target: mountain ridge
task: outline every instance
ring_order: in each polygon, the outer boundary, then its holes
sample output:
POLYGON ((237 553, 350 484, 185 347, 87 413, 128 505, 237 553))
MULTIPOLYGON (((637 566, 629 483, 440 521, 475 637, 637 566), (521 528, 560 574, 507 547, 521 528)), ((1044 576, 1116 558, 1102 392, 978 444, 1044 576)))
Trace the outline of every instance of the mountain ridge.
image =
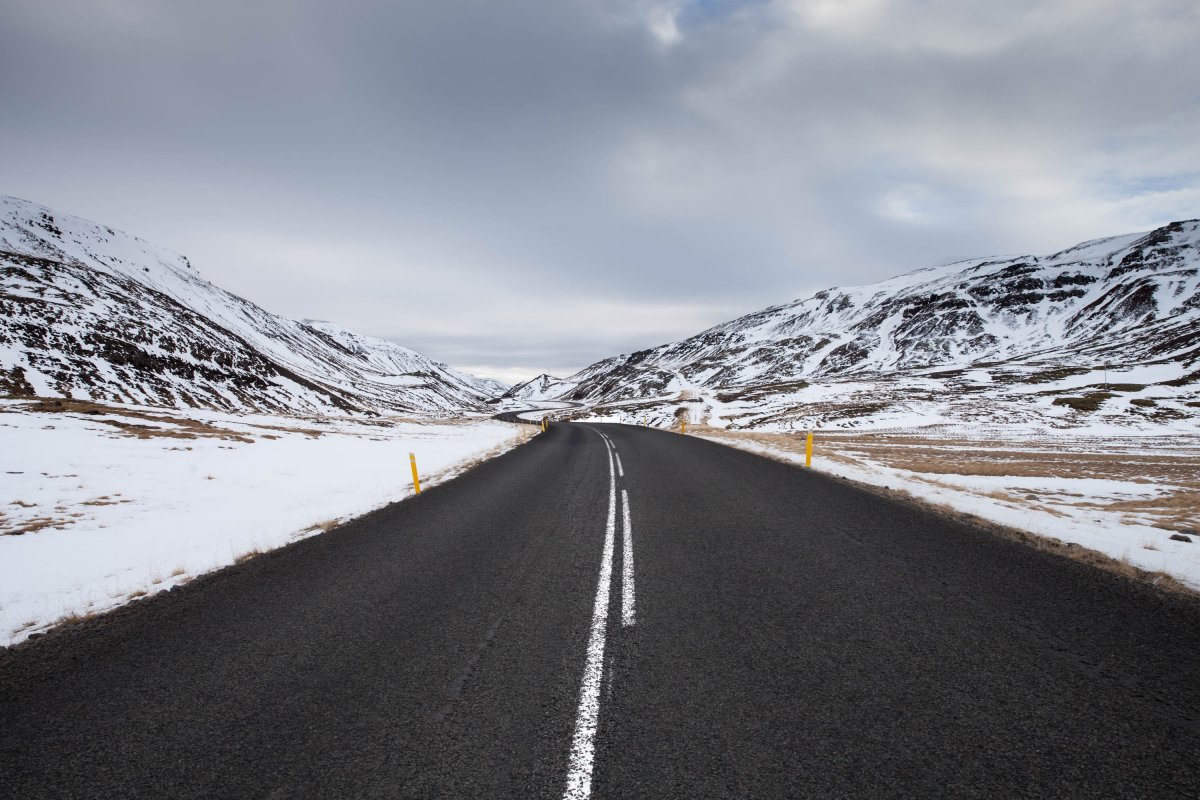
MULTIPOLYGON (((915 270, 872 284, 826 289, 721 323, 682 340, 600 360, 566 379, 570 388, 552 399, 575 401, 628 421, 688 409, 679 403, 701 403, 692 414, 711 423, 753 427, 781 424, 860 424, 880 415, 859 401, 843 403, 840 410, 799 390, 798 384, 831 386, 856 381, 887 383, 938 370, 992 369, 1009 388, 1005 400, 1021 399, 1020 384, 1046 369, 1085 374, 1084 365, 1124 367, 1156 366, 1166 380, 1194 384, 1200 345, 1200 220, 1183 220, 1151 231, 1092 239, 1046 256, 1017 255, 976 258, 915 270), (755 395, 727 415, 738 396, 755 395)), ((1143 397, 1133 404, 1130 421, 1146 421, 1154 407, 1159 417, 1194 416, 1188 398, 1143 397)), ((1035 393, 1047 390, 1035 382, 1026 386, 1027 418, 1062 425, 1073 424, 1067 407, 1039 408, 1035 393)), ((903 405, 930 388, 913 386, 906 392, 893 392, 887 406, 903 405)), ((926 400, 924 411, 907 416, 947 419, 926 400)), ((981 399, 980 387, 963 384, 953 388, 981 399)))
POLYGON ((291 320, 272 313, 205 280, 183 256, 127 233, 17 198, 0 196, 0 313, 0 393, 19 396, 71 397, 141 404, 320 414, 449 414, 486 411, 485 402, 497 392, 495 382, 461 373, 400 345, 355 333, 335 323, 291 320))

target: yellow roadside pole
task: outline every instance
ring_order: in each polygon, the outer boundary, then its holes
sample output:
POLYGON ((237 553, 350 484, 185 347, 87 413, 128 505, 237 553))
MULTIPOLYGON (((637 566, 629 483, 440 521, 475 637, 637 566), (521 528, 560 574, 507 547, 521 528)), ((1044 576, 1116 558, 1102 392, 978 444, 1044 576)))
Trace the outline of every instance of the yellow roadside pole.
POLYGON ((415 494, 420 494, 421 490, 417 466, 414 454, 410 452, 410 463, 415 494))
POLYGON ((686 434, 686 421, 685 419, 681 419, 681 434, 686 434))
POLYGON ((807 434, 805 454, 805 468, 811 467, 813 447, 813 431, 809 430, 807 434))

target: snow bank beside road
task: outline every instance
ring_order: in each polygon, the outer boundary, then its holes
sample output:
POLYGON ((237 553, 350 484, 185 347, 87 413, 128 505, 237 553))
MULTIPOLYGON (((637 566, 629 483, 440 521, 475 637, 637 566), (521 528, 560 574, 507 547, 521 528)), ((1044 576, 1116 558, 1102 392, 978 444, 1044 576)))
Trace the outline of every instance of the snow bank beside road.
MULTIPOLYGON (((921 500, 1005 526, 1087 548, 1146 571, 1164 573, 1200 591, 1200 537, 1194 533, 1200 523, 1199 488, 1194 468, 1199 443, 1195 437, 1100 438, 1085 436, 1035 439, 1023 446, 962 437, 961 431, 957 436, 841 436, 818 433, 813 466, 816 470, 865 484, 901 491, 921 500), (1174 541, 1170 536, 1185 530, 1192 542, 1174 541)), ((703 438, 794 463, 803 463, 803 436, 710 430, 702 434, 703 438)))
POLYGON ((158 591, 233 562, 247 553, 276 547, 412 494, 408 452, 416 453, 424 487, 450 478, 470 462, 510 447, 532 434, 530 429, 489 420, 443 422, 315 420, 210 412, 98 406, 90 403, 16 402, 0 402, 0 645, 16 643, 67 615, 83 615, 118 606, 142 594, 158 591))

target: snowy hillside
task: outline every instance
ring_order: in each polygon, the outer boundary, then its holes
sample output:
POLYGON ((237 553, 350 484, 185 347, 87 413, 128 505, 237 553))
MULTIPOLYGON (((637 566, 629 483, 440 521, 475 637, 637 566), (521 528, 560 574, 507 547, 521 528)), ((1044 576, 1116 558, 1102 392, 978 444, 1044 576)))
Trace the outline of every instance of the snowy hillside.
POLYGON ((598 362, 571 377, 560 399, 581 401, 603 413, 626 419, 687 412, 692 421, 732 427, 873 426, 973 421, 1036 421, 1060 428, 1101 419, 1119 425, 1194 424, 1200 412, 1200 221, 1175 222, 1158 230, 1083 243, 1054 255, 981 259, 921 270, 868 286, 832 289, 728 322, 684 340, 598 362))
POLYGON ((398 345, 356 334, 332 323, 283 319, 200 278, 185 258, 133 236, 16 198, 0 196, 0 395, 66 397, 168 406, 306 413, 452 413, 485 409, 484 401, 504 390, 494 382, 463 374, 398 345))
POLYGON ((502 401, 537 402, 554 399, 574 388, 574 383, 546 374, 542 374, 532 379, 516 384, 498 398, 502 401))

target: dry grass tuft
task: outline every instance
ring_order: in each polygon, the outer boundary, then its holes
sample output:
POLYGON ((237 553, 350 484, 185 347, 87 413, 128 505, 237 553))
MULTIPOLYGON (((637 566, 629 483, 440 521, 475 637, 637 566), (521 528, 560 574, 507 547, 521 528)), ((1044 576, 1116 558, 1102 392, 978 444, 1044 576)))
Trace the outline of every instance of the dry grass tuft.
POLYGON ((235 564, 242 564, 256 557, 264 554, 263 549, 255 548, 238 555, 235 559, 235 564))
POLYGON ((51 627, 77 624, 95 618, 99 613, 95 611, 81 611, 79 612, 69 612, 59 617, 51 623, 51 627))
POLYGON ((82 505, 89 506, 107 506, 130 503, 133 501, 126 499, 118 499, 112 496, 105 495, 94 499, 82 502, 82 505))
POLYGON ((17 522, 9 520, 7 516, 0 514, 0 535, 17 536, 52 528, 63 528, 73 523, 69 517, 59 517, 41 516, 17 522))

